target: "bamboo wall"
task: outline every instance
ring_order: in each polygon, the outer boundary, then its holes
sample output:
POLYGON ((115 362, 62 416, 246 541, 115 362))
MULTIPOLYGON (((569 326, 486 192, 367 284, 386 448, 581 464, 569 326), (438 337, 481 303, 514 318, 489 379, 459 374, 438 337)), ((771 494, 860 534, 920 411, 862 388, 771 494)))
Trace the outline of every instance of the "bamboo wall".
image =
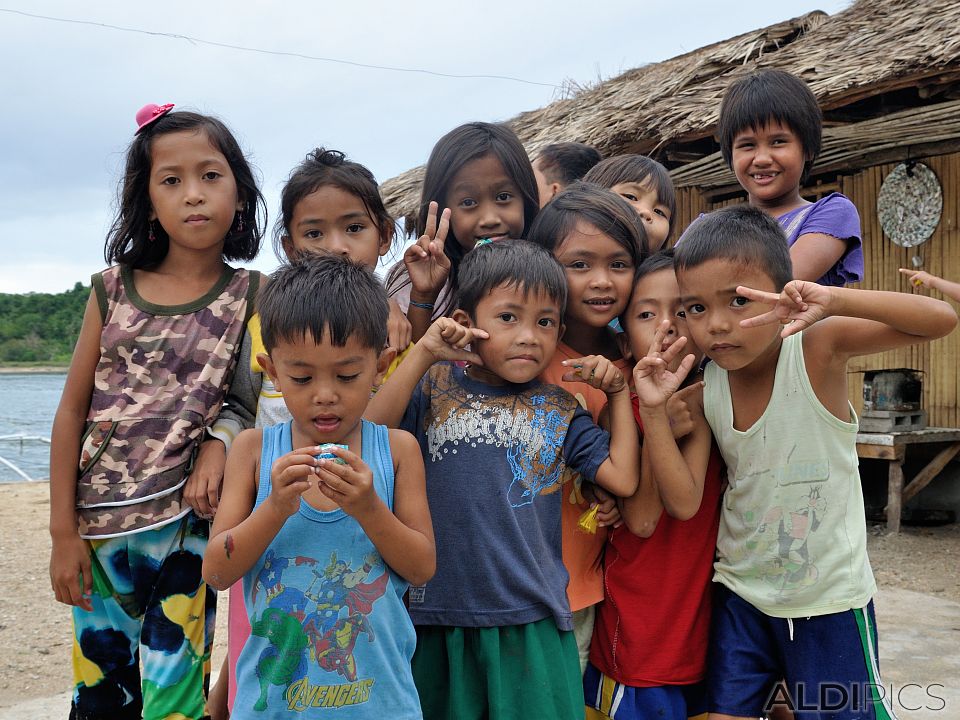
MULTIPOLYGON (((912 287, 898 271, 900 267, 911 268, 914 254, 922 258, 921 270, 955 281, 960 281, 960 153, 915 159, 930 166, 940 180, 943 193, 943 210, 940 223, 931 238, 917 248, 900 248, 883 235, 876 212, 876 200, 882 181, 896 164, 887 164, 867 168, 855 174, 840 177, 837 183, 813 187, 803 194, 811 199, 837 188, 857 206, 861 218, 865 267, 864 281, 858 286, 868 289, 912 292, 912 287)), ((960 395, 960 330, 932 343, 855 359, 850 364, 850 398, 859 414, 862 408, 862 371, 873 369, 910 368, 923 371, 923 407, 927 411, 929 426, 960 427, 960 395)), ((732 198, 714 202, 695 188, 679 188, 677 194, 677 208, 674 238, 699 214, 744 199, 732 198)), ((936 291, 920 290, 943 299, 936 291)))

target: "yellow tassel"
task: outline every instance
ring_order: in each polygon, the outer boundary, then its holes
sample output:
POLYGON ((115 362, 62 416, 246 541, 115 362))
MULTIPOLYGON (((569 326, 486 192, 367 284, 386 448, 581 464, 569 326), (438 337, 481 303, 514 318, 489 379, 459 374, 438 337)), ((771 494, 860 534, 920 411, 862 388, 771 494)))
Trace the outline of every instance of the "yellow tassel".
POLYGON ((599 509, 599 505, 595 505, 583 513, 578 520, 578 528, 582 531, 589 534, 596 534, 598 527, 597 513, 599 509))

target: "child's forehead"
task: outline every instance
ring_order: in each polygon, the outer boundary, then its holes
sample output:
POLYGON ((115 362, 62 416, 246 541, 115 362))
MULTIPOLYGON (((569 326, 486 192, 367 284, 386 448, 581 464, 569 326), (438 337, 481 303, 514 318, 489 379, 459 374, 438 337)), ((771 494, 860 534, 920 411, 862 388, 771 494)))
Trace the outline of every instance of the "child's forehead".
POLYGON ((754 118, 736 131, 733 138, 749 135, 784 133, 798 136, 798 131, 786 118, 779 118, 772 115, 760 118, 754 118))
POLYGON ((494 287, 482 299, 492 304, 515 305, 539 309, 551 308, 559 312, 559 300, 551 296, 544 287, 528 287, 518 282, 506 282, 494 287))
POLYGON ((679 284, 677 275, 671 265, 645 274, 634 284, 632 297, 635 302, 644 299, 662 299, 673 298, 679 295, 679 284))
POLYGON ((329 330, 324 332, 318 340, 310 330, 305 330, 303 334, 277 339, 269 354, 297 364, 309 364, 316 367, 341 364, 354 361, 358 362, 379 356, 379 350, 363 343, 357 335, 349 335, 343 345, 336 344, 329 330))
POLYGON ((766 289, 768 284, 772 289, 775 283, 770 274, 755 263, 749 263, 738 259, 714 258, 696 266, 676 269, 676 277, 681 293, 687 295, 695 294, 699 295, 714 291, 719 291, 739 285, 764 285, 756 289, 766 289))

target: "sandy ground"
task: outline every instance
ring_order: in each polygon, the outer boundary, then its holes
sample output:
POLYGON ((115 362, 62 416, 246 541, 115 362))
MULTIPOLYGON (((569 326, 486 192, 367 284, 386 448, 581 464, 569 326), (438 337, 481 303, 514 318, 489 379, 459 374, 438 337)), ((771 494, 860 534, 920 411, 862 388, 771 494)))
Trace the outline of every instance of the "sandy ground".
MULTIPOLYGON (((34 698, 45 697, 68 691, 71 686, 70 654, 72 641, 69 608, 54 601, 49 581, 48 488, 46 483, 0 485, 0 649, 0 709, 34 698)), ((906 528, 898 535, 889 535, 879 526, 871 526, 868 536, 870 557, 880 586, 910 590, 960 603, 960 523, 936 528, 906 528)), ((217 642, 214 651, 214 667, 218 667, 224 656, 226 635, 224 611, 218 618, 217 642)), ((221 609, 226 605, 226 594, 221 597, 221 609)))

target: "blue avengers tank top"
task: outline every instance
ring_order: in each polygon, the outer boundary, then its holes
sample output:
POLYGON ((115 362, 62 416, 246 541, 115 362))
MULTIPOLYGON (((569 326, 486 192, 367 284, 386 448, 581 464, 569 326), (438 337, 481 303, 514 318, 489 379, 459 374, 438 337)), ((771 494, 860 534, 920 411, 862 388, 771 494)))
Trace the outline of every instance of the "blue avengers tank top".
MULTIPOLYGON (((237 691, 232 718, 335 717, 339 720, 358 718, 423 718, 411 670, 416 635, 401 598, 409 585, 385 565, 375 547, 356 520, 341 509, 321 512, 302 500, 299 511, 290 517, 251 570, 243 578, 243 590, 252 631, 237 660, 237 691)), ((362 421, 361 457, 372 470, 375 492, 393 510, 394 472, 387 428, 362 421)), ((276 458, 292 450, 291 422, 264 428, 256 508, 268 497, 271 487, 271 468, 276 458)))

